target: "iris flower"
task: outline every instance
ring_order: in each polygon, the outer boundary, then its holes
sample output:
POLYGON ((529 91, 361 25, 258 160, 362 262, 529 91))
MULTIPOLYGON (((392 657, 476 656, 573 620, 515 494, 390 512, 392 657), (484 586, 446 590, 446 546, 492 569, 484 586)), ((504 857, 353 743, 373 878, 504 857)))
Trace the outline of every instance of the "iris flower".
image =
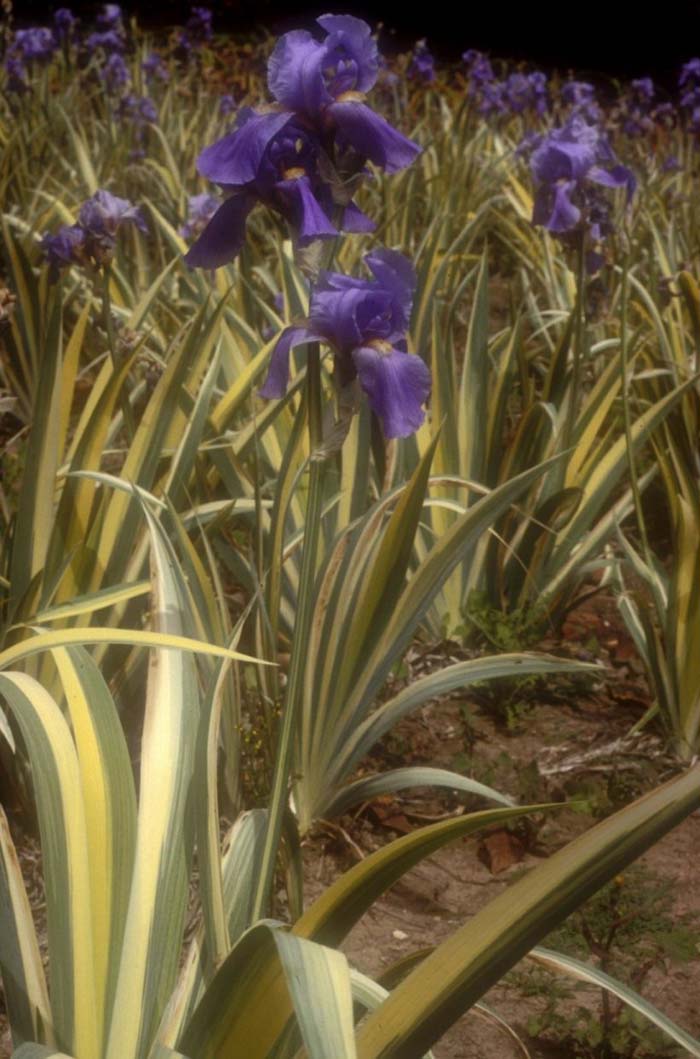
POLYGON ((336 381, 342 389, 357 378, 382 426, 387 438, 408 436, 419 428, 424 418, 423 404, 431 389, 430 372, 421 357, 406 351, 406 336, 416 284, 416 275, 412 265, 402 254, 381 248, 366 255, 365 259, 374 279, 361 279, 322 271, 311 295, 309 315, 305 323, 285 328, 273 351, 268 376, 260 393, 264 398, 281 398, 288 386, 290 350, 299 345, 318 340, 333 350, 336 381))
MULTIPOLYGON (((315 239, 337 236, 337 229, 328 216, 333 207, 330 189, 323 181, 319 167, 322 151, 320 139, 291 113, 277 111, 260 114, 246 108, 239 113, 237 129, 200 153, 197 164, 200 173, 223 187, 230 193, 184 259, 192 267, 216 268, 233 259, 243 247, 247 217, 258 201, 284 216, 296 231, 298 244, 302 247, 315 239)), ((367 231, 373 228, 371 221, 351 202, 344 210, 341 226, 345 231, 367 231)))
POLYGON ((631 171, 618 163, 604 133, 597 126, 589 124, 579 116, 574 116, 561 128, 554 130, 540 142, 531 157, 531 167, 536 186, 536 191, 532 222, 558 234, 570 232, 589 222, 595 240, 605 233, 598 218, 603 211, 599 188, 626 188, 628 201, 634 192, 636 181, 631 171))
POLYGON ((379 69, 379 52, 370 28, 363 20, 348 15, 323 15, 316 20, 327 35, 323 41, 316 40, 307 30, 289 32, 281 37, 274 48, 268 64, 268 86, 275 100, 289 112, 300 115, 321 133, 331 133, 339 148, 352 148, 361 159, 368 159, 389 173, 408 167, 421 149, 365 104, 366 95, 376 83, 379 69))
POLYGON ((12 44, 12 49, 14 53, 19 55, 23 61, 32 61, 45 62, 50 60, 56 48, 56 42, 52 30, 46 27, 36 27, 17 31, 12 44))
POLYGON ((98 190, 90 199, 83 203, 79 211, 78 224, 62 226, 54 235, 45 234, 40 244, 50 267, 50 280, 55 283, 60 269, 69 265, 93 263, 101 267, 110 261, 114 250, 119 229, 126 223, 132 223, 143 232, 147 232, 145 221, 139 208, 134 206, 127 200, 114 195, 105 190, 98 190))
POLYGON ((277 103, 263 112, 242 109, 235 130, 200 153, 197 163, 199 173, 220 185, 230 194, 185 258, 189 266, 214 268, 229 262, 242 249, 247 216, 258 201, 282 215, 294 229, 298 245, 303 246, 316 239, 334 237, 340 229, 351 232, 373 231, 374 225, 350 200, 350 188, 369 160, 393 173, 411 163, 420 149, 364 104, 365 93, 376 83, 379 66, 378 48, 366 23, 351 16, 324 15, 317 20, 327 34, 321 42, 306 31, 293 31, 280 37, 268 63, 268 85, 277 103))

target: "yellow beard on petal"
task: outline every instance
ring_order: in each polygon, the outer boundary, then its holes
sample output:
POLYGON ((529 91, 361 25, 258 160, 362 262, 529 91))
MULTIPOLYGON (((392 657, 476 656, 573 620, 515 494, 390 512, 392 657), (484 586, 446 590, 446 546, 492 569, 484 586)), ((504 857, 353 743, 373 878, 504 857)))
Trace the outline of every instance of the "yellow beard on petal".
POLYGON ((373 339, 366 343, 366 345, 378 351, 380 354, 385 356, 390 354, 394 351, 391 343, 386 340, 380 339, 373 339))
POLYGON ((350 90, 340 94, 336 99, 336 102, 342 103, 347 102, 364 102, 366 98, 366 94, 355 90, 350 90))

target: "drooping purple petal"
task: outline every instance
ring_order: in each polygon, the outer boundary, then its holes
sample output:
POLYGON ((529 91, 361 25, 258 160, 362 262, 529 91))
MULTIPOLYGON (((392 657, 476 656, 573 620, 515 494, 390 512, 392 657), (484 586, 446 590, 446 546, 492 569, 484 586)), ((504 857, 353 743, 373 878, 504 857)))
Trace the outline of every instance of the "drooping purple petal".
POLYGON ((200 267, 212 269, 220 267, 231 261, 241 250, 244 242, 247 217, 255 203, 255 198, 245 194, 235 194, 224 201, 204 229, 202 233, 184 257, 186 264, 191 267, 200 267))
POLYGON ((403 169, 412 163, 421 151, 420 147, 401 133, 368 106, 356 100, 334 102, 328 109, 328 114, 337 129, 341 139, 348 143, 356 152, 390 173, 403 169))
POLYGON ((618 165, 609 170, 605 170, 599 167, 593 167, 588 174, 589 179, 598 184, 604 186, 611 188, 626 188, 628 203, 634 193, 637 183, 635 176, 628 168, 622 165, 618 165))
POLYGON ((266 399, 281 398, 286 394, 289 378, 289 356, 292 349, 299 345, 313 341, 323 341, 324 337, 303 326, 285 328, 272 352, 268 374, 264 384, 258 393, 266 399))
POLYGON ((344 232, 353 233, 368 233, 373 232, 376 228, 376 223, 361 210, 355 204, 351 202, 344 209, 341 227, 344 232))
POLYGON ((197 160, 198 171, 205 177, 221 184, 237 187, 251 183, 256 179, 265 151, 272 140, 294 117, 288 112, 276 112, 259 115, 246 108, 241 114, 241 122, 235 130, 201 152, 197 160))
POLYGON ((561 233, 569 231, 575 228, 581 218, 581 211, 571 200, 570 195, 574 187, 574 182, 562 182, 553 189, 553 201, 551 201, 551 211, 547 220, 535 222, 542 223, 553 233, 561 233))
POLYGON ((308 176, 277 182, 276 191, 282 198, 285 204, 284 212, 298 233, 298 242, 302 247, 317 238, 327 238, 337 236, 338 232, 325 213, 314 194, 308 176))
POLYGON ((352 354, 361 385, 367 396, 372 409, 382 421, 384 433, 387 438, 404 437, 414 433, 421 425, 425 416, 422 406, 431 391, 431 379, 429 369, 419 356, 394 349, 381 349, 374 346, 363 346, 354 350, 352 354))
POLYGON ((47 233, 42 237, 41 248, 50 267, 50 280, 55 283, 61 268, 80 261, 85 244, 85 231, 78 225, 64 225, 53 235, 47 233))

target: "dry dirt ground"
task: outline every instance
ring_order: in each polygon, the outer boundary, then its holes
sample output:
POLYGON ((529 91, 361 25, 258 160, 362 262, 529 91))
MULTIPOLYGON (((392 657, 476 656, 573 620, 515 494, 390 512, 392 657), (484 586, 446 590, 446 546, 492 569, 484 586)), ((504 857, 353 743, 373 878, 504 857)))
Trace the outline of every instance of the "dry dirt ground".
MULTIPOLYGON (((562 807, 510 833, 502 830, 456 842, 419 865, 374 906, 349 936, 344 949, 354 965, 374 978, 407 954, 434 945, 450 935, 527 867, 533 866, 602 816, 673 775, 677 767, 665 751, 661 736, 649 731, 633 737, 628 733, 648 705, 648 694, 638 661, 620 624, 613 600, 597 595, 570 617, 560 638, 542 643, 544 649, 606 663, 605 678, 581 683, 566 678, 517 690, 502 688, 498 693, 466 692, 432 703, 401 723, 367 764, 367 771, 414 763, 461 769, 525 802, 558 801, 562 807)), ((464 809, 456 798, 423 789, 380 799, 337 821, 318 825, 305 844, 308 898, 316 896, 338 873, 392 838, 464 809)), ((646 854, 642 861, 658 878, 672 882, 674 916, 695 915, 700 939, 700 887, 697 882, 700 845, 700 814, 696 812, 646 854)), ((663 959, 645 978, 642 993, 695 1037, 700 1037, 700 949, 696 958, 679 964, 663 959)), ((508 1059, 526 1054, 512 1038, 475 1013, 464 1017, 434 1048, 435 1059, 508 1059)), ((571 1059, 572 1046, 545 1035, 532 1040, 527 1034, 527 1019, 543 1009, 546 996, 525 997, 519 984, 510 979, 489 991, 484 1001, 515 1028, 525 1041, 532 1059, 571 1059)), ((454 643, 415 649, 409 654, 407 679, 462 655, 454 643)), ((37 848, 29 844, 21 851, 37 905, 41 902, 37 848)), ((600 1009, 600 991, 585 988, 564 1004, 600 1009)), ((9 1054, 9 1041, 0 1008, 0 1058, 9 1054)))

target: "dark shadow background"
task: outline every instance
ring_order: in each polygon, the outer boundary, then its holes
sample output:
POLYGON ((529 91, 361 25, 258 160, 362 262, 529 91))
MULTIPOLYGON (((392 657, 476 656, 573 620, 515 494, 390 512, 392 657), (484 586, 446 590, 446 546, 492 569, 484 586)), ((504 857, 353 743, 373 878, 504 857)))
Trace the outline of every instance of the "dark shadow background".
MULTIPOLYGON (((496 57, 524 61, 547 70, 576 70, 578 74, 623 79, 650 74, 671 90, 681 64, 700 52, 700 0, 676 0, 672 3, 646 5, 623 0, 578 2, 546 0, 491 0, 451 3, 440 0, 415 5, 397 0, 339 0, 335 3, 305 4, 299 0, 221 0, 206 5, 215 10, 214 30, 249 33, 262 26, 273 34, 304 26, 310 28, 314 17, 325 12, 352 13, 383 26, 382 45, 384 51, 405 50, 419 37, 426 37, 435 54, 445 60, 458 61, 465 48, 478 48, 496 57)), ((122 3, 122 7, 152 29, 185 23, 191 4, 178 1, 166 4, 122 3)), ((14 7, 17 24, 45 23, 59 3, 49 4, 40 0, 17 0, 14 7)), ((87 21, 92 21, 101 4, 79 1, 65 4, 87 21)))

